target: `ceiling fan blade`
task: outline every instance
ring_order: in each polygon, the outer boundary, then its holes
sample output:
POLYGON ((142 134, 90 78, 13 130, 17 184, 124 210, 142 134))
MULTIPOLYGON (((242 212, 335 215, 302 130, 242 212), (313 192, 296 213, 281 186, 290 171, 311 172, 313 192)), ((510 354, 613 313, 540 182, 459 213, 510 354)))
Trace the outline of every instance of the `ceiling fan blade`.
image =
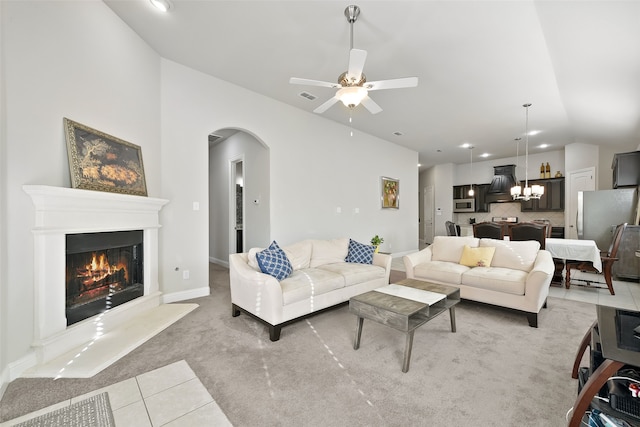
POLYGON ((367 82, 363 85, 368 91, 377 90, 390 89, 401 88, 416 87, 418 84, 418 77, 408 77, 404 78, 367 82))
POLYGON ((350 51, 348 71, 347 72, 348 78, 352 80, 357 83, 361 78, 361 77, 366 59, 367 51, 359 49, 351 49, 350 51))
POLYGON ((307 85, 312 86, 316 86, 334 88, 339 88, 343 87, 340 84, 316 80, 298 78, 292 77, 290 80, 290 84, 307 85))
POLYGON ((321 114, 327 110, 332 106, 339 100, 337 96, 334 96, 319 106, 315 109, 312 111, 315 113, 321 114))
POLYGON ((377 103, 373 101, 370 97, 366 96, 366 97, 362 99, 361 103, 368 109, 371 114, 376 114, 382 111, 382 109, 377 103))

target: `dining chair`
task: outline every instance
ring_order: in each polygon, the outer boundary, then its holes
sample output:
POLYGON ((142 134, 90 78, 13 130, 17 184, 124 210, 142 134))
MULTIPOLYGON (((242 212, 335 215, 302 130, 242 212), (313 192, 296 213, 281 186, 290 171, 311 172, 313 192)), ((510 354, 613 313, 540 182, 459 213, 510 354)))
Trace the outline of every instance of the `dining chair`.
POLYGON ((550 220, 544 219, 538 219, 531 221, 534 223, 544 224, 547 226, 546 233, 546 237, 550 238, 551 236, 552 230, 552 226, 550 220))
POLYGON ((459 226, 457 226, 454 222, 450 221, 446 221, 445 224, 448 236, 460 236, 459 226))
POLYGON ((482 222, 473 224, 473 233, 474 237, 481 238, 504 239, 505 234, 503 225, 495 222, 482 222))
MULTIPOLYGON (((612 283, 612 268, 614 263, 618 260, 617 255, 618 249, 624 232, 627 226, 627 223, 623 223, 616 226, 613 238, 608 250, 607 252, 601 251, 602 271, 606 283, 611 295, 615 295, 612 283)), ((600 273, 594 268, 591 262, 585 261, 566 260, 566 268, 565 287, 570 288, 570 274, 572 268, 580 271, 600 273)))
POLYGON ((534 240, 540 242, 540 249, 545 249, 545 243, 547 235, 547 225, 539 223, 529 222, 523 222, 509 226, 509 239, 513 241, 517 241, 534 240))

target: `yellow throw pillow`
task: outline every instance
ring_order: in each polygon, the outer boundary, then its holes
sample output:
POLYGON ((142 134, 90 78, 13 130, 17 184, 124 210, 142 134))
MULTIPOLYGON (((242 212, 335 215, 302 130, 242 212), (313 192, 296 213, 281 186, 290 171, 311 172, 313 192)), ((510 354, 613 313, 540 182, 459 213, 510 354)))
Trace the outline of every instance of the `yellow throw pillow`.
POLYGON ((459 264, 464 265, 470 267, 474 267, 478 266, 483 267, 489 267, 495 252, 495 247, 475 247, 473 248, 465 244, 463 251, 459 264))

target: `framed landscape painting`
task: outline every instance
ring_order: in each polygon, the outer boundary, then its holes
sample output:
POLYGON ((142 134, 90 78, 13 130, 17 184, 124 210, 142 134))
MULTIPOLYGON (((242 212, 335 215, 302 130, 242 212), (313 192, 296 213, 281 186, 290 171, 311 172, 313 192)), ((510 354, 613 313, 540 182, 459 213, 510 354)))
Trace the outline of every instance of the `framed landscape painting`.
POLYGON ((141 150, 138 146, 71 120, 64 117, 64 124, 70 168, 72 188, 76 188, 135 195, 147 196, 147 192, 141 150))
POLYGON ((391 178, 385 177, 381 177, 381 194, 382 208, 392 208, 399 209, 399 180, 391 178))

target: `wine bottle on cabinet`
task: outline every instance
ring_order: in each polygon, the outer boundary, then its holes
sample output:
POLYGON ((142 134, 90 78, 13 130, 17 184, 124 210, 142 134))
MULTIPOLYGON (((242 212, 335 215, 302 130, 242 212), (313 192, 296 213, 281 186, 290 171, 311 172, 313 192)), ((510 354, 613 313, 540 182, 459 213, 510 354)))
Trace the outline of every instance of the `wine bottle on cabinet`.
POLYGON ((540 178, 544 178, 545 176, 545 166, 543 162, 540 167, 540 178))
POLYGON ((545 174, 545 178, 551 178, 551 169, 549 164, 547 161, 546 165, 545 174))

